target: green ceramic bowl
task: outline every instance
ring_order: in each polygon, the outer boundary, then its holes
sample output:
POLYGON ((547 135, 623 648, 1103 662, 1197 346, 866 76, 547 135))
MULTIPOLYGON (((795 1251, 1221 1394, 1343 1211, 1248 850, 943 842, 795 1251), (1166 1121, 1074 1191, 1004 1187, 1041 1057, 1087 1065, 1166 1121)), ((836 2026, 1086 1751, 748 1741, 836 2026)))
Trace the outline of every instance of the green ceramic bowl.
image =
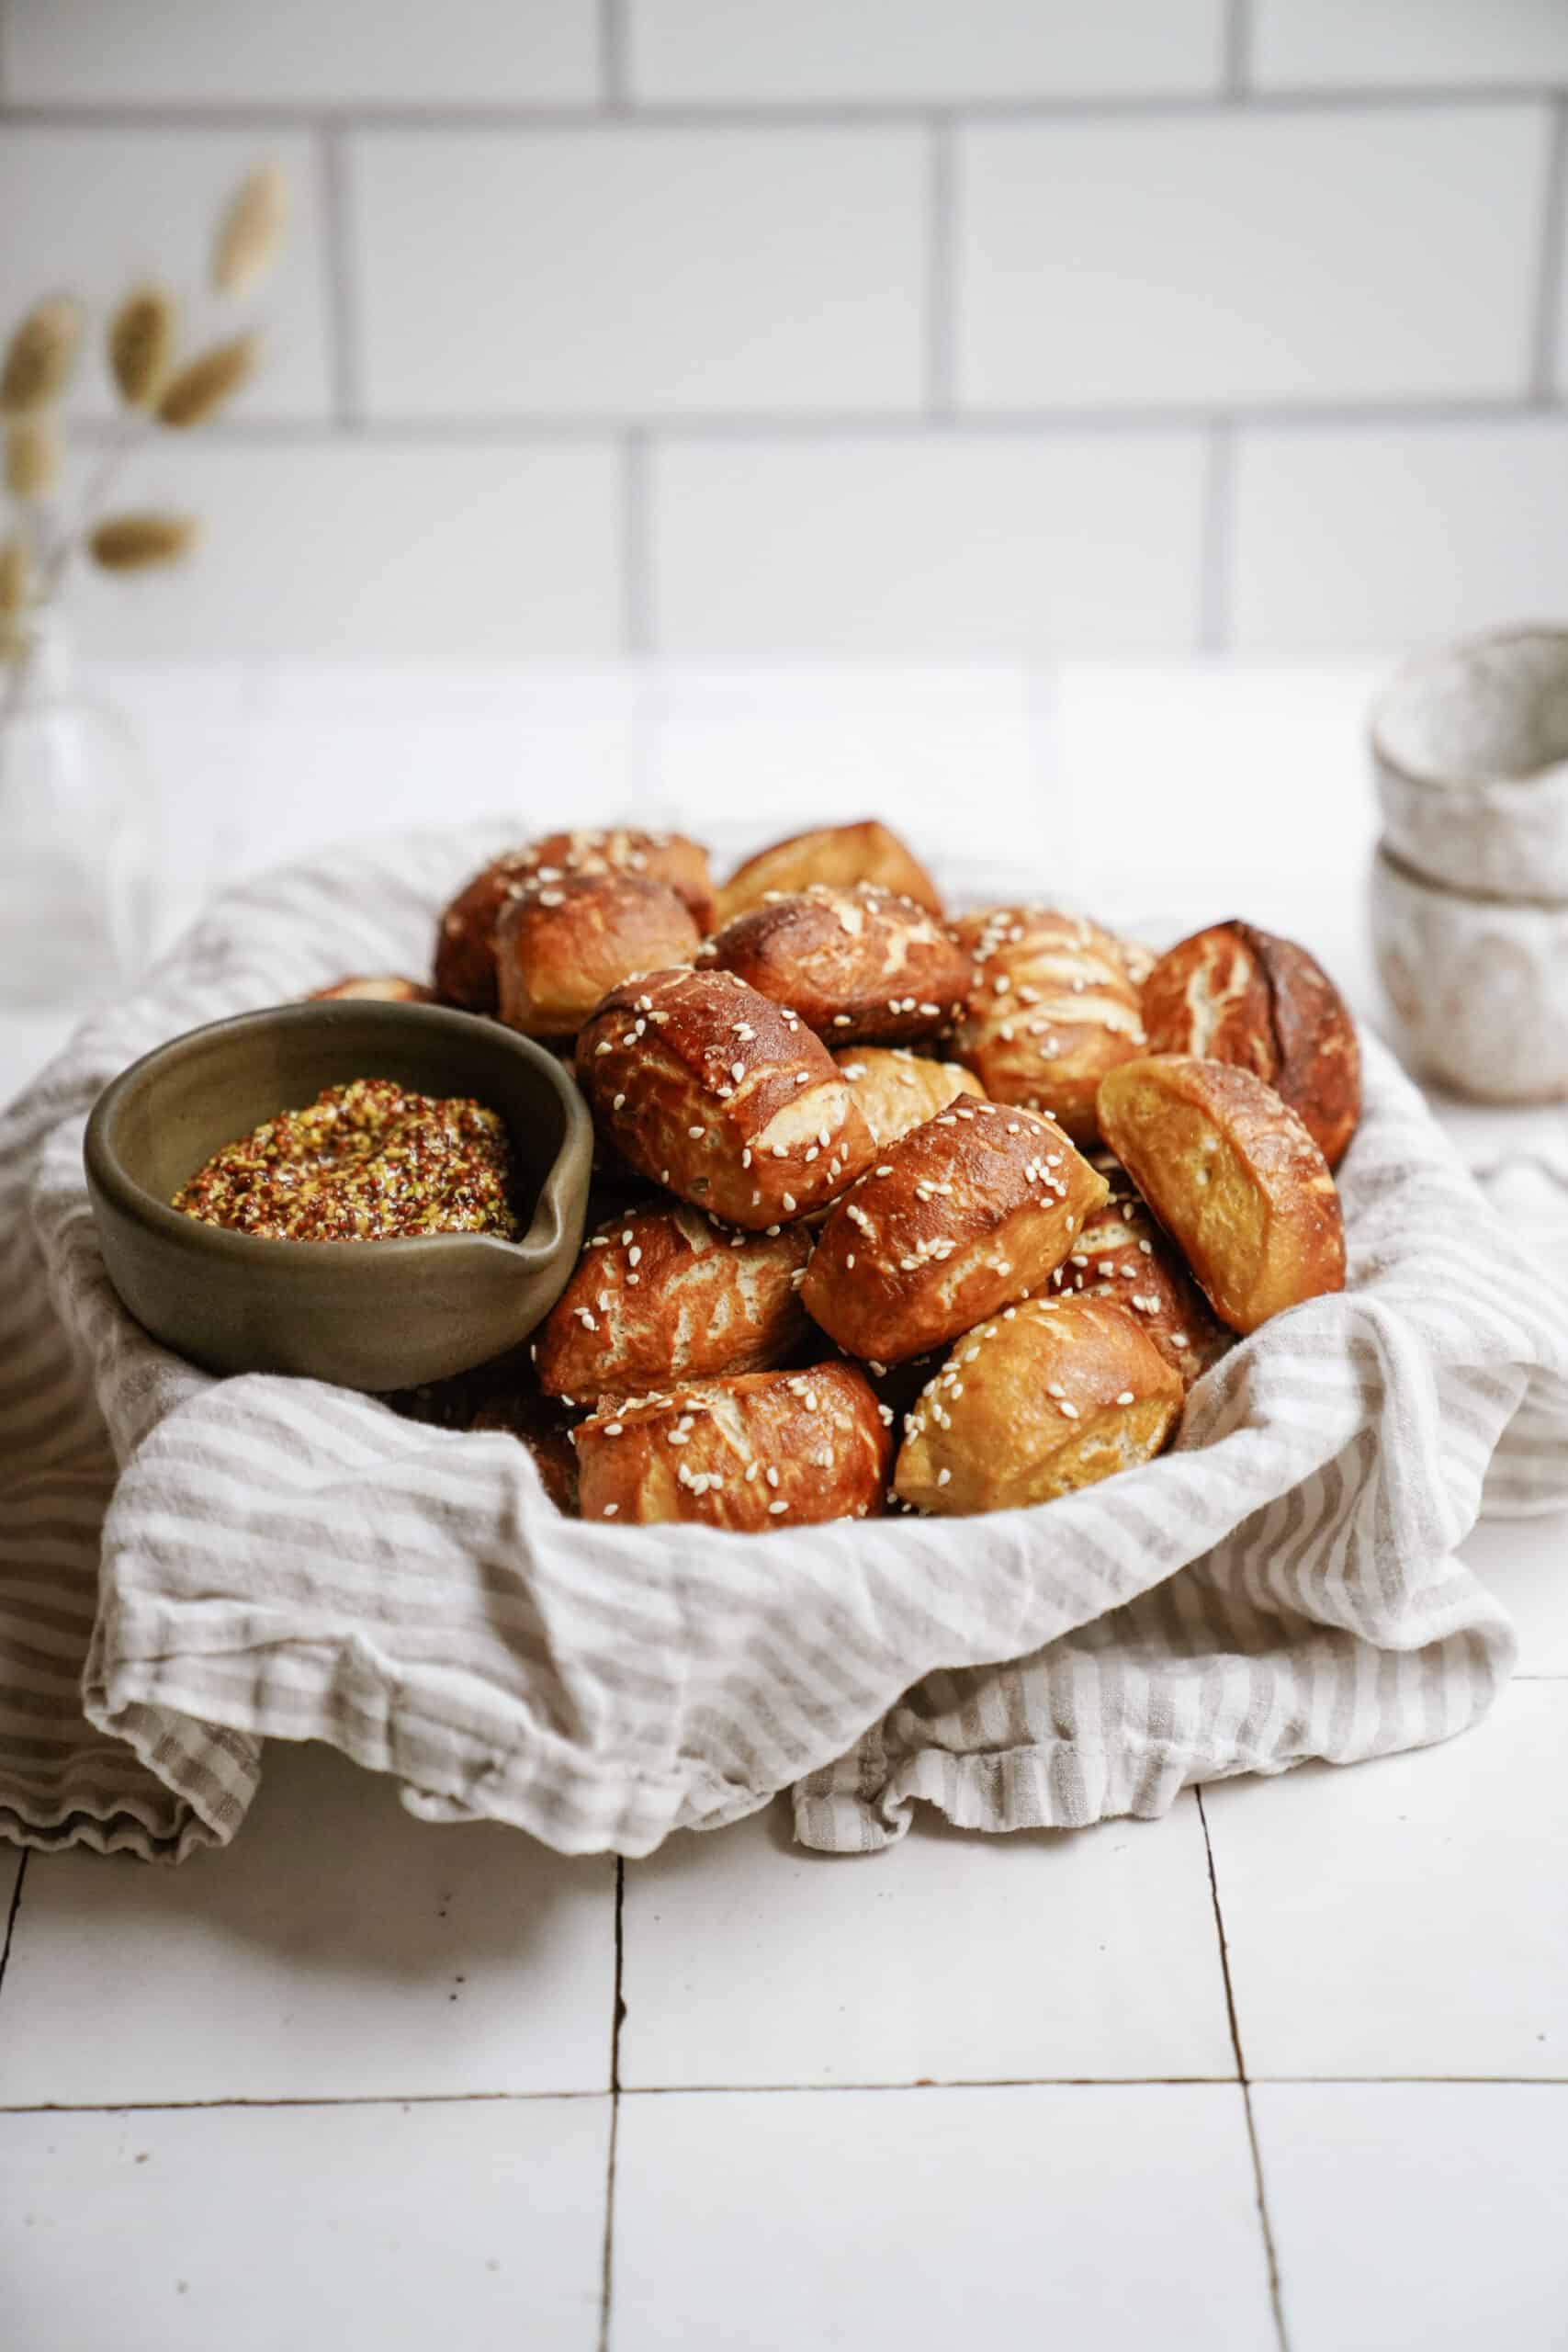
POLYGON ((107 1270, 122 1303, 156 1339, 214 1373, 282 1372, 377 1392, 443 1378, 502 1354, 536 1328, 564 1288, 581 1245, 592 1144, 592 1120, 570 1075, 549 1053, 490 1020, 423 1005, 350 1001, 286 1005, 203 1026, 147 1055, 113 1081, 97 1100, 85 1134, 85 1169, 107 1270), (361 1077, 389 1077, 426 1094, 472 1096, 503 1116, 514 1148, 522 1208, 536 1204, 522 1241, 463 1233, 352 1244, 263 1239, 204 1224, 171 1208, 171 1198, 216 1150, 285 1109, 307 1105, 323 1087, 361 1077))

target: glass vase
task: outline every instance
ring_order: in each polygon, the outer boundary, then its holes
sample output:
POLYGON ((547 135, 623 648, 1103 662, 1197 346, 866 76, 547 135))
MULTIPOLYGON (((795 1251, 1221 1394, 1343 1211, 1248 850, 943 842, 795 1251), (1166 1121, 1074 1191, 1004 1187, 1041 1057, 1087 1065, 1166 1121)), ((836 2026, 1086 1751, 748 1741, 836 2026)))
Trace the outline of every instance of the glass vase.
POLYGON ((132 731, 116 713, 80 689, 69 626, 58 611, 29 614, 0 667, 0 1005, 85 1009, 107 998, 140 973, 147 954, 153 813, 145 772, 132 731))

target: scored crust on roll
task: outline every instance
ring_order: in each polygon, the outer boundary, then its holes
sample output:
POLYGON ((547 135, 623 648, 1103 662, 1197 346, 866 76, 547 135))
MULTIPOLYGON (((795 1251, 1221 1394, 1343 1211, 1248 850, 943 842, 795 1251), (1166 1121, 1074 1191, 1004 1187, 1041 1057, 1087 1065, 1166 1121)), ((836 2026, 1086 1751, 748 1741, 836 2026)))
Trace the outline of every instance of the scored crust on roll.
POLYGON ((863 1376, 848 1364, 825 1363, 796 1372, 773 1372, 677 1385, 653 1395, 606 1402, 575 1430, 582 1519, 645 1524, 685 1520, 747 1533, 875 1514, 882 1509, 891 1453, 887 1419, 863 1376))
POLYGON ((894 1142, 963 1096, 983 1099, 983 1089, 972 1073, 959 1064, 918 1057, 907 1048, 865 1046, 838 1050, 833 1057, 847 1080, 878 1145, 894 1142))
POLYGON ((668 885, 646 875, 617 871, 600 874, 561 874, 553 882, 536 879, 505 901, 495 927, 493 952, 499 988, 499 1016, 507 1026, 536 1038, 573 1036, 610 990, 631 975, 691 961, 701 943, 697 928, 684 901, 668 885))
POLYGON ((624 870, 666 883, 683 899, 700 933, 706 934, 714 920, 713 888, 706 850, 687 837, 626 829, 584 830, 555 832, 501 854, 476 874, 443 911, 438 921, 434 968, 434 988, 443 1000, 464 1009, 494 1012, 499 998, 492 942, 496 924, 507 899, 533 882, 551 883, 568 873, 604 873, 624 870))
POLYGON ((816 883, 844 888, 861 882, 874 883, 910 899, 940 919, 944 909, 930 874, 898 836, 877 820, 812 830, 773 843, 743 863, 719 892, 718 921, 726 925, 740 913, 763 902, 770 893, 795 893, 816 883))
POLYGON ((1240 921, 1228 921, 1190 935, 1160 958, 1143 983, 1142 1001, 1150 1050, 1227 1061, 1250 1069, 1296 1111, 1334 1168, 1343 1155, 1359 1121, 1359 1045, 1352 1017, 1330 978, 1305 948, 1240 921))
POLYGON ((959 1102, 894 1144, 828 1217, 801 1291, 807 1310, 841 1347, 860 1357, 889 1364, 938 1346, 1044 1283, 1073 1246, 1073 1234, 1108 1195, 1107 1180, 1087 1163, 1055 1122, 1020 1107, 959 1102))
POLYGON ((1224 1352, 1231 1339, 1125 1172, 1109 1155, 1096 1155, 1095 1162, 1112 1187, 1106 1204, 1084 1220, 1068 1256, 1052 1275, 1052 1289, 1065 1295, 1082 1295, 1113 1300, 1132 1312, 1166 1360, 1190 1385, 1224 1352))
POLYGON ((895 1493, 925 1512, 964 1515, 1044 1502, 1153 1458, 1166 1443, 1181 1411, 1183 1381, 1126 1308, 1110 1300, 1077 1298, 1022 1302, 961 1338, 909 1416, 895 1474, 895 1493))
POLYGON ((614 990, 579 1036, 574 1068, 603 1134, 629 1163, 678 1196, 750 1231, 802 1217, 837 1196, 874 1157, 875 1147, 849 1085, 821 1043, 798 1017, 727 973, 677 969, 648 974, 614 990))
POLYGON ((805 1023, 832 1045, 875 1039, 893 1044, 928 1037, 958 1018, 972 978, 970 958, 944 926, 917 903, 870 883, 841 889, 816 884, 798 893, 775 895, 730 922, 703 950, 703 960, 732 971, 761 992, 794 1009, 805 1023))
POLYGON ((423 984, 402 975, 351 975, 310 992, 305 1001, 357 1001, 425 1003, 433 1001, 433 990, 423 984))
POLYGON ((975 975, 955 1048, 992 1100, 1041 1109, 1055 1116, 1077 1143, 1090 1143, 1097 1137, 1096 1095, 1106 1071, 1147 1049, 1138 992, 1129 976, 1123 944, 1085 918, 1038 908, 998 907, 964 916, 953 924, 954 933, 975 958, 975 975))
POLYGON ((535 1362, 546 1394, 583 1399, 669 1386, 672 1382, 759 1371, 779 1363, 803 1341, 810 1327, 797 1294, 812 1248, 808 1233, 797 1224, 773 1235, 731 1231, 689 1205, 645 1205, 605 1222, 591 1236, 570 1280, 535 1341, 535 1362))
POLYGON ((1100 1121, 1107 1141, 1181 1251, 1215 1311, 1233 1329, 1247 1334, 1273 1315, 1310 1298, 1344 1288, 1345 1255, 1342 1213, 1333 1177, 1316 1143, 1296 1114, 1253 1072, 1224 1061, 1183 1057, 1148 1057, 1110 1073, 1100 1088, 1100 1121))

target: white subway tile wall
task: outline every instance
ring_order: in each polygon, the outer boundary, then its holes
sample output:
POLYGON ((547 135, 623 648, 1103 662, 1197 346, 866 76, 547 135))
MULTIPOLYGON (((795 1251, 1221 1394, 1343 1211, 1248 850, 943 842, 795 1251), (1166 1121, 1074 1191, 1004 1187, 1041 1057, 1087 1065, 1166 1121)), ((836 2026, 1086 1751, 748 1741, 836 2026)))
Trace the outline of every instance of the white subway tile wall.
MULTIPOLYGON (((226 423, 134 462, 126 494, 197 506, 209 526, 194 567, 88 600, 89 643, 148 655, 594 659, 612 652, 877 659, 1248 650, 1389 654, 1459 628, 1560 612, 1568 599, 1562 462, 1568 415, 1568 6, 1548 0, 536 0, 508 9, 486 0, 0 0, 0 326, 43 288, 70 283, 98 301, 150 268, 196 292, 212 207, 254 156, 278 155, 299 198, 290 254, 265 300, 270 362, 226 423)), ((109 392, 95 367, 83 399, 101 435, 109 392)))

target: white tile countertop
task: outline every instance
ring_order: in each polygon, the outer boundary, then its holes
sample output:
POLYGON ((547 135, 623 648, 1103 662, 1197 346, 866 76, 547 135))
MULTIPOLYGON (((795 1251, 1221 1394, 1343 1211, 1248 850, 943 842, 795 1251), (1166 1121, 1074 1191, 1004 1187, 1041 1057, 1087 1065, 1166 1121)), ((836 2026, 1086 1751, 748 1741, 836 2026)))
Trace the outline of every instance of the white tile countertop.
MULTIPOLYGON (((959 2341, 1249 2352, 1560 2352, 1568 2339, 1568 1882, 1560 1800, 1568 1758, 1568 1520, 1481 1526, 1463 1549, 1520 1626, 1518 1677, 1478 1730, 1438 1750, 1186 1793, 1164 1820, 983 1840, 926 1819, 886 1854, 833 1860, 794 1848, 783 1804, 725 1832, 677 1838, 649 1861, 566 1860, 499 1826, 420 1825, 382 1782, 322 1748, 274 1747, 255 1808, 231 1848, 169 1871, 85 1854, 0 1858, 0 2338, 8 2352, 398 2351, 439 2338, 456 2352, 946 2352, 959 2341)), ((350 835, 514 809, 520 830, 725 805, 725 853, 825 816, 882 812, 958 874, 1003 871, 1108 918, 1171 933, 1236 911, 1306 940, 1377 1023, 1361 899, 1375 820, 1359 732, 1377 667, 1183 666, 1028 672, 626 669, 525 673, 123 667, 98 680, 141 728, 159 783, 164 942, 219 882, 350 835)), ((1435 1106, 1473 1166, 1521 1165, 1507 1204, 1568 1260, 1531 1159, 1568 1173, 1568 1119, 1435 1106)), ((62 1039, 60 1022, 0 1019, 0 1096, 9 1096, 62 1039)))

